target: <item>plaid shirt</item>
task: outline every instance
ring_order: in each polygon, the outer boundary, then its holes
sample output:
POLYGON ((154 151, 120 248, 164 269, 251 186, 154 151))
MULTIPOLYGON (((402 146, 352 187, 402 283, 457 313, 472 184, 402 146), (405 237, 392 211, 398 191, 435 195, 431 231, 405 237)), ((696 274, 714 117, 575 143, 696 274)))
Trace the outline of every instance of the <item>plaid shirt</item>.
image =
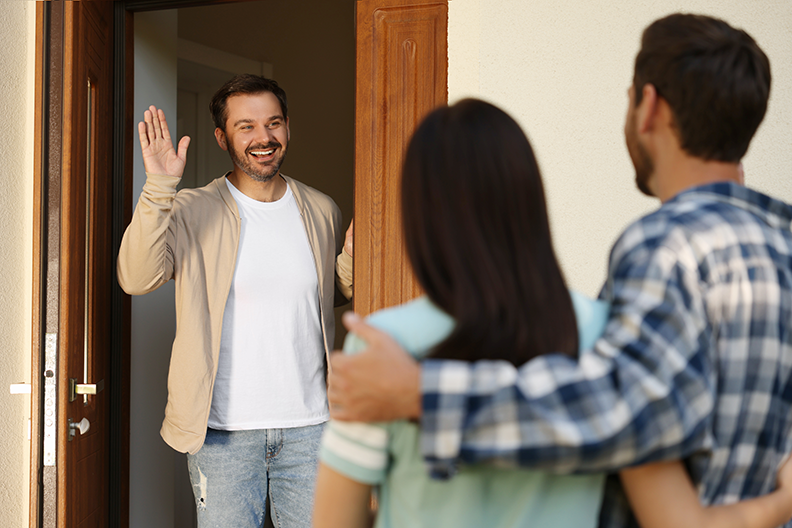
MULTIPOLYGON (((452 477, 458 463, 487 462, 565 472, 599 472, 657 460, 684 459, 704 504, 728 503, 769 492, 774 486, 777 468, 792 445, 792 206, 733 183, 716 183, 685 191, 627 229, 612 250, 607 281, 600 296, 611 303, 609 321, 602 337, 575 361, 559 355, 543 355, 517 369, 505 362, 483 361, 473 364, 454 361, 427 360, 422 369, 423 410, 421 447, 433 477, 452 477)), ((616 476, 608 479, 600 517, 600 527, 637 526, 616 476)))

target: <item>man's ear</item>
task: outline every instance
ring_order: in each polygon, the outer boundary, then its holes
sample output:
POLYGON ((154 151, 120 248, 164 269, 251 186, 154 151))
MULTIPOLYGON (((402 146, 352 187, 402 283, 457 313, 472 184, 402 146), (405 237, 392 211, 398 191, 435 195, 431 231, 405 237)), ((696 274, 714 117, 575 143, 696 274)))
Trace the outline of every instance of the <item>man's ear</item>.
POLYGON ((214 132, 215 137, 218 144, 220 148, 226 151, 228 150, 227 147, 226 138, 224 132, 220 128, 216 128, 214 132))
POLYGON ((651 83, 645 83, 642 88, 642 97, 641 102, 636 110, 636 129, 639 134, 650 131, 654 126, 658 111, 658 96, 656 88, 651 83))
POLYGON ((290 132, 289 123, 289 119, 288 116, 285 120, 286 129, 287 133, 287 141, 290 141, 290 132))

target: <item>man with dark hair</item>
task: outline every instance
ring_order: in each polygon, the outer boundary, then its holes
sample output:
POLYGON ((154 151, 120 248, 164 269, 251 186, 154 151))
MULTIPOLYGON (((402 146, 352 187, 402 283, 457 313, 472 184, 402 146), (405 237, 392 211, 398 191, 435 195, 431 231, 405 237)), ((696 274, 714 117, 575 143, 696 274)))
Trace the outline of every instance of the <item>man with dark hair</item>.
MULTIPOLYGON (((740 161, 765 113, 770 85, 769 60, 748 34, 712 17, 677 14, 656 21, 645 30, 630 93, 624 134, 640 190, 661 200, 660 208, 629 226, 612 249, 607 280, 600 297, 610 303, 609 321, 602 337, 576 361, 560 354, 540 357, 518 368, 504 362, 412 361, 390 339, 351 316, 348 327, 369 343, 369 350, 354 356, 334 355, 330 387, 331 415, 342 420, 379 421, 405 417, 421 419, 423 455, 434 477, 452 477, 459 463, 495 462, 565 472, 609 471, 652 461, 683 459, 704 504, 729 503, 766 493, 774 487, 777 468, 792 446, 792 207, 743 186, 740 161)), ((600 515, 601 527, 637 526, 617 477, 609 478, 600 515)))
POLYGON ((319 440, 328 415, 325 378, 326 356, 334 341, 334 302, 351 298, 351 225, 345 243, 338 206, 327 196, 280 173, 290 136, 286 94, 275 81, 252 75, 235 76, 215 94, 210 104, 218 146, 229 152, 234 169, 203 188, 175 191, 184 169, 189 138, 183 137, 175 151, 163 111, 151 106, 138 126, 147 179, 130 225, 124 236, 118 259, 118 281, 129 294, 145 294, 172 279, 176 282, 177 329, 173 346, 168 384, 169 394, 161 435, 171 447, 186 454, 197 507, 199 526, 262 527, 268 496, 276 526, 310 527, 319 440))

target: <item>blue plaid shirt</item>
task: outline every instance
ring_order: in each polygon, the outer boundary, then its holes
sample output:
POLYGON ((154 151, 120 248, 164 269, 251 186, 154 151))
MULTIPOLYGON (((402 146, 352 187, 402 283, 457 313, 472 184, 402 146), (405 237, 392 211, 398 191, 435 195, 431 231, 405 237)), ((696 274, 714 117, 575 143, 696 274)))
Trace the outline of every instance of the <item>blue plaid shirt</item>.
MULTIPOLYGON (((792 445, 792 206, 736 184, 716 183, 685 191, 627 229, 611 251, 608 278, 600 297, 612 303, 608 322, 601 338, 575 361, 560 355, 544 355, 518 368, 502 361, 465 362, 430 360, 423 362, 422 450, 433 477, 452 477, 458 463, 488 462, 564 472, 610 472, 625 466, 660 460, 684 459, 704 504, 728 503, 769 492, 774 487, 777 468, 792 445)), ((600 517, 600 527, 637 526, 616 475, 608 479, 600 517)))

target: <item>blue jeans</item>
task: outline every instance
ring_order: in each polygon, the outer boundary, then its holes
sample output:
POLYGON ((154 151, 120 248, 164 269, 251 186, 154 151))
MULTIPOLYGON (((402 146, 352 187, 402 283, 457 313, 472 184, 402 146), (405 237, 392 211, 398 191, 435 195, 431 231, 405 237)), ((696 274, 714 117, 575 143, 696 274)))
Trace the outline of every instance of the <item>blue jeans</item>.
POLYGON ((196 500, 198 528, 261 528, 266 514, 268 487, 272 510, 271 515, 275 528, 310 528, 319 448, 324 424, 296 428, 228 431, 208 429, 204 445, 195 455, 187 455, 190 478, 196 500))

